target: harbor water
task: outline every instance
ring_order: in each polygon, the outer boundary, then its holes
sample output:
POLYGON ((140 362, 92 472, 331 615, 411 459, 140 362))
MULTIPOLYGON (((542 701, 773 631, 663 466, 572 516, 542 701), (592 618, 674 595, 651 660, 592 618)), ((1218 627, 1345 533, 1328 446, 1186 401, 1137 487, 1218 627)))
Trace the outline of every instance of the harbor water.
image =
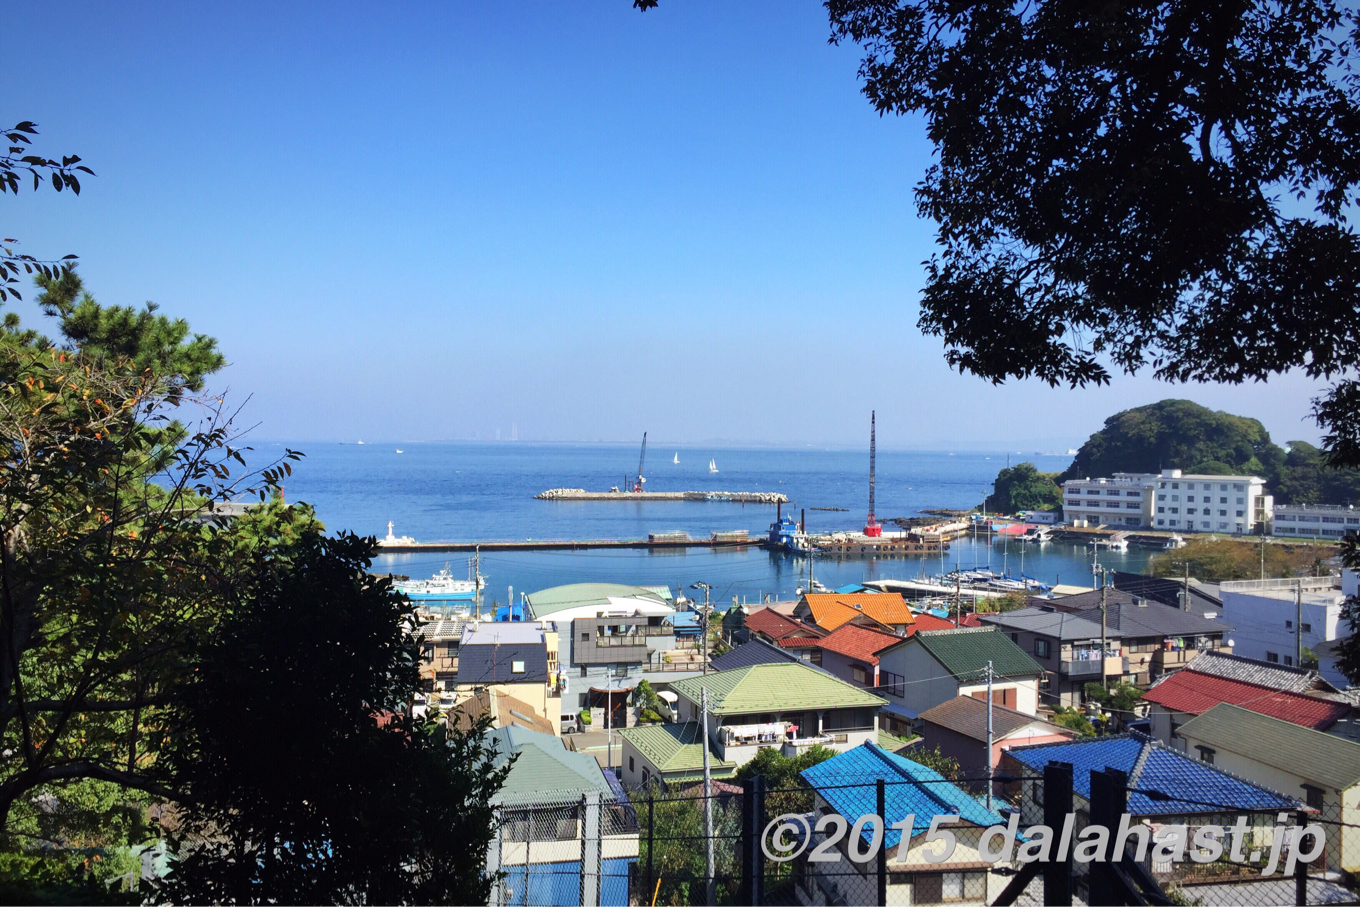
MULTIPOLYGON (((461 442, 369 443, 288 444, 306 453, 285 488, 288 500, 312 503, 326 528, 382 537, 390 519, 397 533, 422 541, 453 541, 644 538, 650 533, 683 531, 705 539, 711 532, 743 529, 762 537, 775 517, 775 507, 715 502, 583 502, 534 500, 534 495, 553 486, 606 490, 637 473, 637 448, 624 445, 461 442)), ((717 601, 790 596, 807 582, 807 560, 752 547, 738 550, 636 550, 488 552, 481 555, 482 572, 488 577, 487 601, 504 602, 512 585, 516 595, 564 583, 599 581, 679 587, 708 582, 717 601)), ((805 512, 810 533, 862 528, 867 504, 868 458, 865 451, 812 449, 658 448, 649 450, 648 491, 689 490, 781 492, 791 500, 785 513, 805 512), (710 458, 720 471, 709 473, 710 458)), ((815 579, 829 587, 868 580, 906 578, 977 565, 1045 581, 1091 586, 1091 549, 1062 543, 1038 545, 970 537, 956 540, 944 557, 840 561, 818 558, 815 579)), ((918 516, 923 508, 965 509, 980 505, 1008 456, 1006 452, 878 451, 877 512, 879 519, 918 516)), ((448 563, 454 576, 465 575, 465 556, 417 553, 379 555, 374 569, 426 578, 448 563)), ((1100 563, 1111 569, 1141 571, 1151 554, 1132 547, 1127 554, 1101 550, 1100 563)), ((1041 471, 1057 472, 1069 465, 1069 456, 1010 452, 1010 463, 1033 461, 1041 471)), ((256 444, 257 459, 282 450, 282 445, 256 444)))

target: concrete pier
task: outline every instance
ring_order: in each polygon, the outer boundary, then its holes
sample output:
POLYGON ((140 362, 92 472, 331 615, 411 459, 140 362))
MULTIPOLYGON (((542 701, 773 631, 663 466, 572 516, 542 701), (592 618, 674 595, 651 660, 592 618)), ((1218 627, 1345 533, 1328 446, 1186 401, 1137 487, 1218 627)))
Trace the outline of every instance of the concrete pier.
POLYGON ((668 501, 699 502, 709 501, 745 503, 768 505, 787 504, 789 499, 781 493, 716 491, 638 492, 615 491, 605 492, 589 492, 583 489, 554 488, 534 496, 538 500, 640 502, 668 501))

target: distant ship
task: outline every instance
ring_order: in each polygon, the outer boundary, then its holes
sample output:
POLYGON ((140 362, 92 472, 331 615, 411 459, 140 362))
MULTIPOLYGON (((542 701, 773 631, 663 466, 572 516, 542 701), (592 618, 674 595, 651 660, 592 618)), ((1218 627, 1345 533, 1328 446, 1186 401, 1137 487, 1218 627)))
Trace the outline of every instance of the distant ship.
POLYGON ((677 451, 674 455, 673 460, 673 464, 679 464, 678 453, 677 451))
POLYGON ((359 445, 363 445, 365 442, 361 440, 358 440, 357 443, 359 445))
POLYGON ((1074 448, 1070 448, 1066 451, 1068 456, 1076 456, 1078 453, 1078 449, 1074 448))
POLYGON ((708 469, 709 473, 714 474, 720 472, 716 466, 715 460, 711 458, 708 469))

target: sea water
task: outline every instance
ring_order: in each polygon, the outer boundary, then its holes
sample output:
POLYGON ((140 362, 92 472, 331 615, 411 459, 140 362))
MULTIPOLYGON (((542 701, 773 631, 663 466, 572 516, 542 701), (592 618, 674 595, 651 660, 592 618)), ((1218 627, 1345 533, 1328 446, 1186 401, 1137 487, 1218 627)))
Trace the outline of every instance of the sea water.
MULTIPOLYGON (((637 472, 638 448, 626 445, 507 442, 370 443, 288 444, 306 454, 286 484, 286 499, 311 503, 328 529, 382 537, 392 520, 396 534, 426 541, 639 539, 656 532, 683 531, 702 539, 714 531, 747 529, 754 538, 766 535, 775 507, 715 502, 580 502, 535 500, 534 496, 547 488, 572 487, 595 491, 629 487, 637 472)), ((504 602, 512 585, 515 595, 565 583, 596 581, 669 586, 675 591, 696 582, 708 583, 716 600, 788 597, 807 584, 807 559, 753 549, 537 551, 484 552, 481 571, 488 577, 487 599, 504 602)), ((648 491, 766 491, 786 494, 785 514, 805 513, 809 532, 862 529, 868 504, 868 456, 861 450, 652 447, 644 471, 648 491), (708 473, 709 459, 717 461, 718 474, 708 473)), ((877 458, 876 509, 879 520, 916 516, 926 508, 966 509, 981 505, 1001 467, 1027 460, 1052 473, 1069 465, 1070 456, 1012 452, 880 451, 877 458)), ((908 578, 976 565, 1047 581, 1091 586, 1091 549, 1062 543, 1035 545, 970 537, 956 540, 942 557, 816 561, 815 579, 829 587, 877 579, 908 578)), ((379 554, 374 569, 426 578, 448 563, 456 576, 466 575, 465 554, 379 554)), ((1150 553, 1132 548, 1129 553, 1099 552, 1104 568, 1138 571, 1144 567, 1150 553)), ((282 451, 282 445, 256 444, 256 463, 282 451)))

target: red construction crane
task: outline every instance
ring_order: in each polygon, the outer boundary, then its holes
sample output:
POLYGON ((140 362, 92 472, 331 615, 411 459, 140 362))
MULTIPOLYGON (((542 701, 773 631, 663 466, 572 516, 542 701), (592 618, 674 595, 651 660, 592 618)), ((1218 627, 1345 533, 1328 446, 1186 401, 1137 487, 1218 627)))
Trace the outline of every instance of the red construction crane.
POLYGON ((875 519, 875 502, 876 428, 875 423, 877 414, 871 410, 870 474, 869 479, 869 499, 868 514, 864 532, 867 537, 881 537, 882 531, 881 525, 875 519))
POLYGON ((632 490, 635 494, 643 492, 643 485, 646 481, 643 475, 643 471, 645 460, 647 432, 644 432, 637 475, 632 490))

